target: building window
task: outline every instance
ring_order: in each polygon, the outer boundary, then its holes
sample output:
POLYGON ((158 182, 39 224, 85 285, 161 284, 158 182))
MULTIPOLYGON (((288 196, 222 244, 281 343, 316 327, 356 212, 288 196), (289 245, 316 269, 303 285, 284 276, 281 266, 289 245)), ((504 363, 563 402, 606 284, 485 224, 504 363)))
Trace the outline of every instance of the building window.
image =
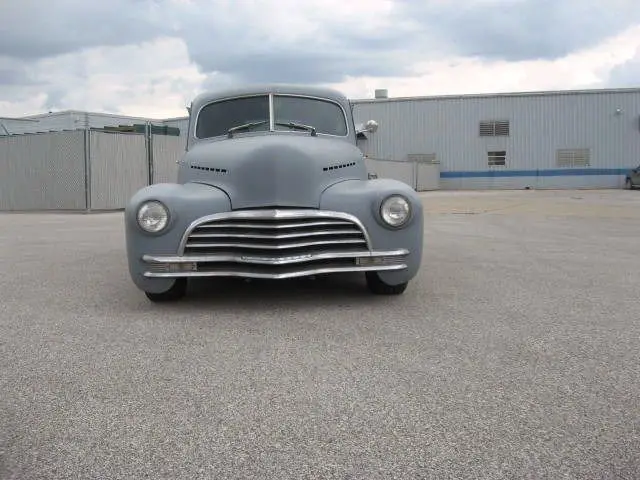
POLYGON ((506 151, 488 151, 488 166, 506 166, 506 151))
POLYGON ((437 158, 435 153, 431 153, 427 154, 408 154, 407 157, 408 161, 413 162, 428 164, 438 164, 440 163, 437 158))
POLYGON ((556 153, 556 158, 557 166, 561 168, 582 167, 590 166, 590 149, 558 149, 556 153))
POLYGON ((510 122, 507 120, 495 120, 493 121, 481 121, 479 125, 479 136, 509 136, 510 132, 510 122))

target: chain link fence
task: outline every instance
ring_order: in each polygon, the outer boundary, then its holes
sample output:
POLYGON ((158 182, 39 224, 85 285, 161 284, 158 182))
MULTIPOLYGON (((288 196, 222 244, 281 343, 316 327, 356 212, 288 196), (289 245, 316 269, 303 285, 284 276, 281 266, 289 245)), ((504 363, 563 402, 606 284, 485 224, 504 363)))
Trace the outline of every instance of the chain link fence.
POLYGON ((175 181, 177 173, 177 161, 184 152, 185 138, 181 136, 173 136, 91 130, 66 131, 0 136, 0 211, 13 211, 69 210, 74 211, 115 210, 124 208, 130 197, 139 189, 149 184, 175 181))

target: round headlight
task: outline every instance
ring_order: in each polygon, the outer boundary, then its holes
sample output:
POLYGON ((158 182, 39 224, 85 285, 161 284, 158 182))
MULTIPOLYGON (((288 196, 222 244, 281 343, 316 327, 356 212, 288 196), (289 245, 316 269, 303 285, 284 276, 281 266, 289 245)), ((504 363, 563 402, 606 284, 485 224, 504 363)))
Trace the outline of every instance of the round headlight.
POLYGON ((151 201, 145 203, 138 209, 137 220, 141 228, 146 231, 152 233, 156 233, 161 231, 167 226, 169 218, 169 213, 166 207, 161 203, 157 201, 151 201))
POLYGON ((408 221, 411 211, 410 204, 404 197, 397 195, 392 195, 383 201, 381 205, 380 212, 381 217, 386 224, 393 227, 399 227, 408 221))

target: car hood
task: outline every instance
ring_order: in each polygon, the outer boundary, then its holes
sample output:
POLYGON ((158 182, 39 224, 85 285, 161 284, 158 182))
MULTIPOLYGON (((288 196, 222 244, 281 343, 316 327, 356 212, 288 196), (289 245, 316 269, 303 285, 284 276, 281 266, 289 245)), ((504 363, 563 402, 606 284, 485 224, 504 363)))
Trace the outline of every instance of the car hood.
POLYGON ((264 207, 286 207, 319 208, 321 194, 326 188, 339 181, 353 179, 365 179, 367 175, 362 153, 356 146, 343 140, 294 133, 247 136, 201 143, 194 146, 186 154, 181 166, 180 183, 193 182, 205 183, 224 190, 230 198, 233 209, 264 207))

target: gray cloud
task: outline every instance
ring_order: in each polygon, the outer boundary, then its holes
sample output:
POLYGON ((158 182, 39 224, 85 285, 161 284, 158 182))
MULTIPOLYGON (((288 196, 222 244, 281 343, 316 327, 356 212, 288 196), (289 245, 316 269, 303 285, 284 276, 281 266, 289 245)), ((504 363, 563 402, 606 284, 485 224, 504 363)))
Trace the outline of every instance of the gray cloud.
POLYGON ((232 56, 220 57, 197 56, 193 59, 201 66, 204 71, 219 71, 226 74, 232 74, 240 81, 253 83, 270 82, 297 83, 314 83, 319 81, 329 83, 342 81, 346 75, 368 75, 381 77, 395 75, 403 75, 407 73, 405 64, 384 54, 378 55, 362 54, 347 55, 331 52, 310 50, 304 53, 283 49, 273 51, 245 53, 236 57, 232 56))
POLYGON ((55 110, 63 108, 64 101, 67 91, 66 89, 62 88, 53 88, 48 90, 47 94, 47 98, 45 102, 44 107, 49 111, 55 110))
POLYGON ((637 0, 536 0, 506 0, 502 1, 472 0, 454 5, 442 2, 417 2, 413 0, 400 0, 405 16, 414 19, 415 24, 421 26, 424 34, 435 35, 442 40, 451 53, 488 59, 499 59, 512 61, 560 58, 574 51, 594 46, 606 38, 618 34, 624 29, 640 22, 640 9, 637 0))
POLYGON ((23 68, 15 68, 11 69, 6 67, 0 67, 0 85, 5 86, 10 86, 23 85, 32 81, 30 79, 23 68))
POLYGON ((0 91, 5 90, 10 87, 28 86, 37 85, 39 82, 33 76, 29 70, 27 62, 0 55, 0 87, 0 91))
POLYGON ((0 31, 0 55, 23 59, 35 59, 73 52, 86 47, 123 45, 141 42, 169 32, 162 20, 164 13, 162 12, 163 2, 148 0, 111 0, 107 2, 79 0, 59 0, 53 1, 31 0, 9 1, 0 1, 0 17, 2 24, 0 31))
POLYGON ((344 24, 337 13, 336 23, 328 22, 316 26, 320 33, 286 43, 270 39, 263 29, 257 32, 246 25, 246 15, 256 15, 245 7, 219 11, 209 2, 183 4, 165 0, 112 0, 108 3, 71 0, 44 2, 37 0, 0 3, 0 16, 7 27, 0 31, 0 54, 22 59, 33 59, 73 52, 85 47, 135 44, 161 36, 174 35, 184 38, 191 58, 206 72, 220 72, 248 82, 339 82, 348 75, 401 76, 408 74, 414 60, 428 58, 437 50, 443 55, 464 55, 507 60, 546 59, 561 57, 577 49, 588 47, 640 20, 640 11, 635 0, 502 0, 473 0, 457 3, 433 1, 396 0, 396 8, 387 28, 365 29, 356 24, 344 24))
POLYGON ((640 47, 636 53, 635 57, 625 63, 613 68, 609 75, 608 82, 608 86, 620 88, 629 87, 640 87, 640 47))
POLYGON ((184 34, 192 59, 206 72, 218 71, 248 82, 340 82, 347 76, 408 76, 415 61, 444 56, 472 56, 484 59, 499 59, 511 61, 560 58, 574 51, 591 47, 633 25, 640 23, 640 11, 635 0, 611 0, 607 3, 600 0, 469 0, 459 3, 434 1, 396 0, 396 9, 389 15, 387 28, 366 29, 359 26, 328 22, 321 26, 322 35, 310 36, 302 41, 283 44, 262 38, 242 26, 226 19, 201 21, 193 18, 184 34))

